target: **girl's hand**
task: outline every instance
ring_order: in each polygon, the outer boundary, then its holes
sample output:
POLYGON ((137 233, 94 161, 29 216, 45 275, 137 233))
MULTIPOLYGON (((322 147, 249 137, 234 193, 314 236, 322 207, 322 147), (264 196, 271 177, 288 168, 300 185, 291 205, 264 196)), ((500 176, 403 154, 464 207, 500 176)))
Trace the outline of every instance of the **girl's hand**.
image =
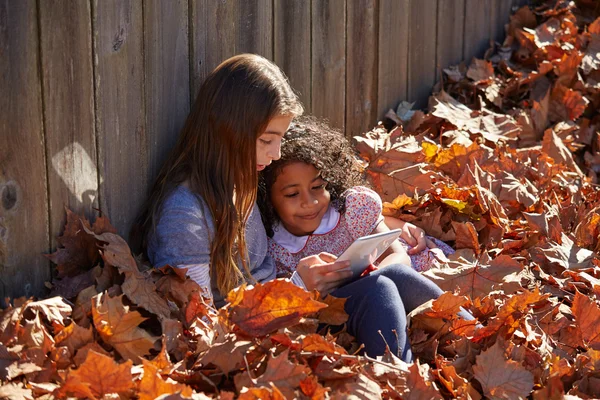
POLYGON ((424 230, 412 224, 393 217, 385 217, 385 224, 391 229, 396 229, 398 228, 402 230, 400 237, 411 247, 408 251, 408 255, 414 255, 428 248, 432 249, 437 248, 434 242, 426 238, 424 230))
POLYGON ((337 257, 329 253, 321 252, 321 253, 301 259, 297 266, 296 271, 302 279, 308 291, 315 289, 323 295, 328 293, 339 286, 344 280, 352 276, 352 271, 349 269, 350 265, 349 261, 336 262, 337 257))

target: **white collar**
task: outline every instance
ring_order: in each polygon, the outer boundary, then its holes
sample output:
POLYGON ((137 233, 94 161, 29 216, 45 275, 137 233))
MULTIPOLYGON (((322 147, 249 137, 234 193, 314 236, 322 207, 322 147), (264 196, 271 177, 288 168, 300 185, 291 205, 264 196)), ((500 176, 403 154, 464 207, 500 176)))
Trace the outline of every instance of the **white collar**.
POLYGON ((292 253, 296 253, 303 249, 308 239, 312 235, 320 235, 325 234, 333 230, 338 224, 340 217, 340 213, 330 205, 322 219, 318 228, 311 235, 299 236, 294 235, 286 230, 282 224, 278 223, 274 228, 273 240, 284 248, 292 253))

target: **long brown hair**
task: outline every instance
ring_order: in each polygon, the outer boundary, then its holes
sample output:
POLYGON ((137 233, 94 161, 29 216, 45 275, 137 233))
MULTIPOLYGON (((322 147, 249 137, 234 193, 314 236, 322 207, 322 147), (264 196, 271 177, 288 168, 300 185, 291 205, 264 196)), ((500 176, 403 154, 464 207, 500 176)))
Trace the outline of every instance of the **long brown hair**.
POLYGON ((132 238, 145 251, 150 236, 158 223, 163 202, 177 186, 187 182, 191 191, 203 199, 212 213, 215 230, 211 245, 211 279, 216 281, 220 294, 225 295, 238 284, 244 275, 251 277, 248 264, 245 235, 245 226, 256 198, 258 178, 256 167, 256 140, 263 133, 271 119, 279 115, 294 116, 302 114, 302 106, 283 73, 274 64, 262 57, 251 54, 242 54, 223 61, 204 81, 176 144, 158 175, 150 195, 138 219, 132 238), (241 260, 242 270, 237 265, 237 260, 241 260))

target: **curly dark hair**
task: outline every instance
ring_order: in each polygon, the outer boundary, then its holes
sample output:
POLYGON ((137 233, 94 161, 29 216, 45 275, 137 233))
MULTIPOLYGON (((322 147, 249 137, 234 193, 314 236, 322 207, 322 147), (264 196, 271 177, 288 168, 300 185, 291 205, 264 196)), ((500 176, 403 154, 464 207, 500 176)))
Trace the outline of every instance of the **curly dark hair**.
POLYGON ((271 202, 270 194, 272 186, 285 166, 297 162, 302 162, 312 165, 321 172, 321 176, 327 183, 326 187, 330 194, 332 206, 342 213, 345 208, 345 198, 341 195, 349 188, 360 185, 365 186, 366 182, 364 178, 363 169, 356 155, 355 151, 341 132, 330 127, 325 121, 309 116, 302 116, 293 121, 283 139, 281 147, 281 158, 275 161, 259 174, 258 203, 265 228, 269 237, 273 237, 273 227, 280 220, 271 202))

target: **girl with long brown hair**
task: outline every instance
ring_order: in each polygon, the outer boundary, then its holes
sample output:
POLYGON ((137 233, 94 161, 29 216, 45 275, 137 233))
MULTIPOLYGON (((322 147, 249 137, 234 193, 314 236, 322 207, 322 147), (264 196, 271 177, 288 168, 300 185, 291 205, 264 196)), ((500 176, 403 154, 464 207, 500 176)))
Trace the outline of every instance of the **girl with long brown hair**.
MULTIPOLYGON (((189 276, 199 284, 217 307, 222 306, 227 293, 244 281, 252 283, 270 280, 276 276, 274 263, 267 253, 267 238, 256 203, 258 178, 258 172, 280 157, 281 141, 293 118, 303 113, 302 106, 282 72, 273 63, 257 55, 242 54, 223 61, 204 81, 176 145, 159 173, 149 198, 138 219, 132 242, 139 242, 154 266, 170 265, 187 268, 189 276)), ((318 281, 317 289, 332 287, 348 276, 347 263, 324 262, 316 256, 304 262, 315 266, 308 273, 314 278, 305 280, 318 281)))

